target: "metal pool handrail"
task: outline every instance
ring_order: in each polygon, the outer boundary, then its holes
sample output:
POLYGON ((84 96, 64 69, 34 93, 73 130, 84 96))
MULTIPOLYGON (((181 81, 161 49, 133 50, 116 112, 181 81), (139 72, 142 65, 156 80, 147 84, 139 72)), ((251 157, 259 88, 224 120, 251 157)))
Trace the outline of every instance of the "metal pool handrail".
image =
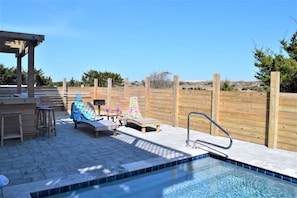
POLYGON ((230 141, 229 145, 227 147, 223 146, 208 142, 201 140, 195 140, 194 143, 199 142, 205 143, 211 145, 225 149, 229 149, 232 146, 233 140, 230 134, 218 124, 213 120, 206 114, 202 112, 190 112, 188 115, 187 133, 187 138, 186 143, 188 147, 189 145, 190 139, 189 135, 190 129, 189 130, 190 126, 190 116, 193 114, 203 115, 206 118, 213 124, 216 126, 228 136, 230 141))

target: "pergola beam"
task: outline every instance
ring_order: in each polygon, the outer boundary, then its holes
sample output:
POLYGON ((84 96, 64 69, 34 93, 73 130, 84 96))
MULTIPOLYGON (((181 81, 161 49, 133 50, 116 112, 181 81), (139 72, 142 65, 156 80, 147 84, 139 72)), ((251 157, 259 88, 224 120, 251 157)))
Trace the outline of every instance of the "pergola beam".
POLYGON ((21 77, 22 74, 21 69, 21 58, 26 55, 28 54, 28 81, 27 79, 28 85, 27 83, 28 91, 28 97, 34 97, 34 54, 35 54, 34 50, 37 45, 41 43, 44 39, 44 35, 31 34, 14 32, 2 31, 0 31, 0 52, 7 53, 15 53, 15 55, 17 59, 17 92, 19 93, 21 90, 21 86, 22 82, 20 82, 22 78, 21 77))
POLYGON ((17 48, 13 48, 6 46, 2 44, 0 44, 0 52, 7 53, 16 53, 20 50, 17 48))
POLYGON ((31 34, 25 33, 12 32, 6 31, 0 31, 1 38, 9 40, 23 40, 27 41, 30 40, 42 42, 44 39, 44 35, 31 34))

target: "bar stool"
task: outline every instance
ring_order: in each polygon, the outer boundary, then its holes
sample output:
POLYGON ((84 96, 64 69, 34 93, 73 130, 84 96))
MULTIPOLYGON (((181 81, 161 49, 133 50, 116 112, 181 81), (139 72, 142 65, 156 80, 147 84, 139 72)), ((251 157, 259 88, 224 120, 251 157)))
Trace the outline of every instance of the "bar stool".
POLYGON ((36 104, 36 107, 35 112, 37 120, 36 121, 36 129, 37 129, 41 127, 46 127, 46 115, 44 111, 43 112, 43 108, 50 108, 50 106, 40 104, 36 104))
POLYGON ((1 146, 2 148, 5 139, 9 139, 20 138, 22 143, 23 143, 23 135, 22 120, 22 116, 21 112, 0 112, 1 122, 1 146), (5 130, 5 118, 7 118, 8 117, 14 117, 18 118, 19 128, 19 132, 11 133, 5 133, 4 128, 5 130))
POLYGON ((36 108, 37 112, 37 116, 36 127, 37 129, 41 128, 43 129, 47 129, 48 133, 48 137, 50 137, 51 132, 54 131, 55 136, 57 135, 56 132, 56 124, 55 113, 54 108, 49 106, 37 105, 36 108))

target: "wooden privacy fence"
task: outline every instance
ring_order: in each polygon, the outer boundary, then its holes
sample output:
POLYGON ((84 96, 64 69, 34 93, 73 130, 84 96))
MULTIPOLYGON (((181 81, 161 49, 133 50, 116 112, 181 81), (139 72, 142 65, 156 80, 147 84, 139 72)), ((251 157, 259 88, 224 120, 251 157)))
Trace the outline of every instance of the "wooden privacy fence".
MULTIPOLYGON (((174 85, 172 89, 154 89, 150 88, 150 79, 146 77, 145 87, 129 87, 127 78, 124 87, 112 87, 111 79, 108 79, 108 87, 98 87, 98 80, 95 78, 95 87, 66 87, 66 78, 63 87, 58 87, 57 90, 62 98, 66 110, 70 111, 71 104, 75 99, 76 94, 80 93, 84 101, 93 102, 94 99, 104 99, 107 103, 100 108, 103 113, 107 107, 110 111, 114 111, 118 108, 123 111, 127 110, 130 96, 138 96, 140 109, 143 116, 159 119, 162 123, 178 127, 187 128, 187 121, 189 112, 203 112, 208 115, 230 133, 234 139, 265 145, 271 148, 278 148, 293 151, 297 151, 297 93, 279 93, 279 72, 272 72, 271 77, 271 93, 260 92, 220 91, 220 76, 215 73, 213 81, 213 90, 185 90, 179 89, 179 80, 178 76, 174 76, 174 85)), ((190 129, 214 135, 223 136, 225 135, 211 124, 207 119, 198 115, 192 115, 190 129)))

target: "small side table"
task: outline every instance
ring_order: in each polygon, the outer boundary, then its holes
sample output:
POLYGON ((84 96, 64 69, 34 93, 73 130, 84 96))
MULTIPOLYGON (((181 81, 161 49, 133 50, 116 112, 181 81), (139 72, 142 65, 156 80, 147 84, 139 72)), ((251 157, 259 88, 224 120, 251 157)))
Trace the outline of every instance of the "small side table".
POLYGON ((1 121, 1 146, 2 148, 5 139, 9 139, 20 138, 22 143, 23 143, 23 135, 22 120, 22 116, 21 112, 2 112, 0 113, 1 121), (7 118, 8 117, 16 117, 18 120, 19 128, 19 132, 13 133, 5 133, 4 128, 5 130, 5 118, 7 118))
POLYGON ((115 113, 106 113, 108 114, 104 114, 100 116, 106 116, 107 120, 110 120, 116 123, 118 122, 118 117, 119 119, 120 115, 115 113))

